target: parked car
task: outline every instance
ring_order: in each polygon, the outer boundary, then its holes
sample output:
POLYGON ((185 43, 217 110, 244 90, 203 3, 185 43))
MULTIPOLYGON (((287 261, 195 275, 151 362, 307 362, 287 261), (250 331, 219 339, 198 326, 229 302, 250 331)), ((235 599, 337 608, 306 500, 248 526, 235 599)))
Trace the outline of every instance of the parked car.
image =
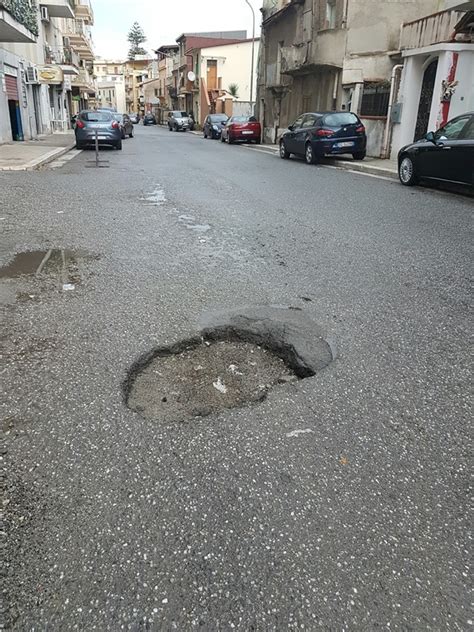
POLYGON ((474 192, 474 111, 459 116, 449 121, 446 125, 435 132, 429 132, 423 139, 402 148, 398 155, 398 170, 401 183, 408 186, 416 184, 421 180, 446 182, 456 184, 466 185, 474 192))
POLYGON ((207 116, 204 122, 203 128, 203 132, 204 138, 219 139, 221 136, 223 126, 225 125, 229 117, 224 114, 212 114, 207 116))
POLYGON ((144 126, 151 125, 156 125, 156 120, 155 116, 151 113, 147 113, 143 118, 143 124, 144 126))
POLYGON ((133 125, 130 118, 128 114, 114 114, 114 119, 119 123, 122 136, 121 135, 122 139, 125 139, 127 135, 131 138, 133 137, 133 125))
POLYGON ((130 113, 129 116, 132 123, 133 124, 139 124, 140 118, 139 114, 137 113, 130 113))
POLYGON ((170 131, 186 131, 189 129, 190 125, 189 115, 184 111, 170 111, 168 114, 168 127, 170 131))
POLYGON ((351 154, 355 160, 363 160, 366 155, 367 138, 365 128, 358 116, 351 112, 341 111, 335 112, 307 113, 300 115, 282 136, 280 142, 280 157, 287 160, 291 154, 303 156, 308 164, 314 164, 325 155, 351 154))
POLYGON ((115 147, 120 150, 122 149, 122 134, 119 123, 114 117, 113 113, 109 111, 98 111, 86 110, 80 112, 76 120, 75 131, 76 145, 77 149, 82 149, 86 146, 95 144, 96 130, 98 137, 98 141, 100 145, 110 145, 115 147))
POLYGON ((241 141, 248 142, 253 141, 260 144, 261 136, 261 128, 260 124, 254 116, 231 116, 222 128, 221 141, 231 144, 237 141, 241 141))

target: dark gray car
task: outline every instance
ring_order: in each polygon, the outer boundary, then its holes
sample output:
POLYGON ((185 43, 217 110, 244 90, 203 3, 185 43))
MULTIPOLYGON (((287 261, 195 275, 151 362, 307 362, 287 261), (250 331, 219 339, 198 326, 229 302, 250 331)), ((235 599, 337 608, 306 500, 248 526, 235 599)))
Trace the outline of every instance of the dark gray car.
POLYGON ((76 145, 77 149, 82 149, 88 145, 94 145, 97 131, 98 141, 99 145, 110 145, 120 150, 122 149, 122 132, 119 122, 114 118, 114 114, 109 111, 99 111, 87 110, 79 113, 76 121, 75 130, 76 145))
POLYGON ((133 124, 129 115, 127 114, 113 114, 114 118, 118 121, 121 129, 122 139, 125 139, 127 135, 131 138, 133 137, 133 124))
POLYGON ((168 114, 168 127, 170 131, 187 131, 190 127, 190 119, 188 113, 184 111, 170 111, 168 114))

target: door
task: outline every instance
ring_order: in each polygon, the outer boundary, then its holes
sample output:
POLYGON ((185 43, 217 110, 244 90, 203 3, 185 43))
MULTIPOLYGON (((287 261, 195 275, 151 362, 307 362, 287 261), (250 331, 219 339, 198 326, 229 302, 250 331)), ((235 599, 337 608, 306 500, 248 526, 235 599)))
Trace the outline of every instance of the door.
POLYGON ((296 137, 300 130, 304 119, 304 115, 300 115, 292 125, 292 128, 285 137, 285 142, 286 148, 289 153, 297 153, 296 137))
POLYGON ((427 133, 429 122, 436 76, 438 64, 438 60, 435 60, 427 66, 424 73, 420 97, 415 132, 414 139, 415 141, 421 139, 427 133))
POLYGON ((23 134, 19 101, 19 95, 18 90, 17 77, 5 74, 5 84, 8 103, 9 114, 12 138, 15 141, 23 140, 23 134))
POLYGON ((217 60, 207 60, 207 84, 208 90, 218 90, 217 65, 217 60))
POLYGON ((444 180, 457 181, 462 181, 462 173, 466 179, 467 164, 463 164, 463 142, 461 139, 465 129, 470 121, 471 116, 460 116, 447 123, 444 127, 439 129, 435 135, 436 143, 422 143, 424 151, 420 154, 419 165, 419 172, 422 177, 444 180))
POLYGON ((316 117, 311 114, 307 114, 304 118, 300 128, 296 131, 295 136, 294 142, 295 150, 294 148, 295 153, 302 155, 305 153, 305 148, 306 142, 311 133, 310 130, 315 127, 316 121, 316 117))

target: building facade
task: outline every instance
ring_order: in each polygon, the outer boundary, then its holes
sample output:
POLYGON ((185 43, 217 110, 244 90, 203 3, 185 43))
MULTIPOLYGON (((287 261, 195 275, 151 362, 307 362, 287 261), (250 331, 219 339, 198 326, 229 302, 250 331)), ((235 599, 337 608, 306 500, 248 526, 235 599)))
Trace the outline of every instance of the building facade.
POLYGON ((258 112, 264 131, 264 139, 268 142, 276 142, 286 127, 302 112, 330 110, 344 108, 358 113, 368 130, 368 155, 378 156, 382 155, 391 89, 392 70, 402 60, 399 49, 400 29, 403 22, 413 20, 442 8, 443 0, 394 0, 377 4, 378 10, 374 10, 375 3, 371 0, 264 0, 258 94, 258 112))
POLYGON ((94 64, 94 75, 96 76, 97 88, 97 102, 99 106, 115 108, 119 112, 127 112, 126 103, 124 62, 119 60, 96 58, 94 64))
POLYGON ((224 111, 222 105, 223 101, 231 101, 227 105, 226 111, 250 115, 253 110, 253 103, 256 96, 257 74, 257 67, 259 51, 259 38, 254 41, 246 40, 229 44, 215 44, 201 48, 197 47, 189 51, 192 61, 194 80, 191 84, 192 98, 192 110, 198 123, 202 125, 207 115, 219 111, 224 111), (231 87, 236 88, 237 95, 231 96, 231 87), (253 51, 253 73, 252 70, 252 47, 253 51))
POLYGON ((401 147, 422 137, 428 131, 436 130, 452 118, 470 111, 474 111, 474 2, 463 2, 455 4, 449 1, 451 9, 427 16, 415 21, 405 23, 402 28, 400 47, 403 65, 401 72, 400 84, 394 108, 396 116, 392 116, 389 143, 394 158, 401 147))
POLYGON ((25 3, 20 0, 1 0, 0 5, 0 143, 33 139, 39 135, 69 129, 70 117, 88 102, 89 97, 95 94, 91 65, 93 54, 90 28, 93 22, 92 9, 88 0, 45 0, 38 5, 32 3, 25 10, 25 3))

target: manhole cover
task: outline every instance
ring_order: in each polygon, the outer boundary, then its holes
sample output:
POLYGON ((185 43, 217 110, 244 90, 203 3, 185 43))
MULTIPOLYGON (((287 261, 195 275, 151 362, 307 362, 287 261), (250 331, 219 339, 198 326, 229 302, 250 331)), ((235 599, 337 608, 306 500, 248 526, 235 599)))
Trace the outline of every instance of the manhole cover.
POLYGON ((128 396, 128 404, 131 409, 136 411, 146 418, 161 421, 181 421, 190 417, 201 417, 227 409, 262 400, 273 385, 299 379, 286 365, 284 361, 269 351, 253 343, 227 341, 213 342, 204 341, 199 344, 191 343, 178 352, 165 355, 161 353, 155 357, 142 369, 136 375, 128 396))
POLYGON ((250 308, 246 311, 218 313, 205 320, 201 336, 150 352, 134 364, 124 385, 125 399, 128 407, 147 419, 168 422, 182 421, 194 417, 202 417, 225 410, 262 401, 272 387, 314 375, 334 359, 334 354, 318 328, 300 312, 286 309, 264 308, 250 308), (213 319, 214 327, 208 326, 213 319))

